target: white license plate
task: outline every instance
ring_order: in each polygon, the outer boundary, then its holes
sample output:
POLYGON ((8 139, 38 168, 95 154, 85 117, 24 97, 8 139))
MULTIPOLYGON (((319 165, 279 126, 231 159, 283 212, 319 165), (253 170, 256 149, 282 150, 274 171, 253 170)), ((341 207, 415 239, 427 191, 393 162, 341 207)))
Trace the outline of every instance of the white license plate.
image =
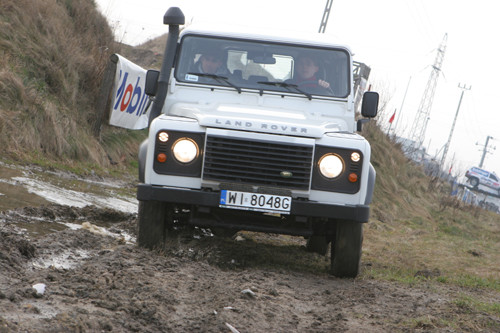
POLYGON ((291 196, 283 196, 268 194, 264 194, 244 192, 228 190, 221 190, 220 207, 247 210, 275 213, 289 214, 291 206, 291 196))

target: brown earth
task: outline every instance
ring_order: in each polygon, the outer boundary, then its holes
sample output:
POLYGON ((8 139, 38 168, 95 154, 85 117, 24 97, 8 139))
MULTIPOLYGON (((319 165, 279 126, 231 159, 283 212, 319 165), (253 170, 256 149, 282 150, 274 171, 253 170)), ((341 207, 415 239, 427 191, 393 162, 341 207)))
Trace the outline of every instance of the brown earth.
MULTIPOLYGON (((233 239, 215 237, 207 230, 181 230, 164 252, 153 252, 137 247, 133 238, 129 241, 127 234, 135 236, 136 216, 96 207, 74 208, 55 204, 7 211, 0 214, 0 332, 239 332, 386 332, 390 331, 455 332, 473 331, 500 332, 500 318, 479 311, 455 301, 457 294, 470 295, 477 299, 500 302, 500 295, 479 289, 458 288, 429 281, 413 285, 375 280, 361 277, 354 279, 340 279, 330 276, 326 271, 328 259, 305 251, 304 241, 300 238, 286 239, 282 236, 245 234, 233 239), (295 264, 297 254, 311 260, 311 265, 324 265, 324 270, 295 264), (43 283, 46 287, 43 295, 37 293, 32 285, 43 283), (266 259, 274 255, 278 258, 276 262, 266 259), (84 225, 79 230, 68 226, 84 225)), ((369 268, 370 262, 363 262, 363 269, 369 268)))

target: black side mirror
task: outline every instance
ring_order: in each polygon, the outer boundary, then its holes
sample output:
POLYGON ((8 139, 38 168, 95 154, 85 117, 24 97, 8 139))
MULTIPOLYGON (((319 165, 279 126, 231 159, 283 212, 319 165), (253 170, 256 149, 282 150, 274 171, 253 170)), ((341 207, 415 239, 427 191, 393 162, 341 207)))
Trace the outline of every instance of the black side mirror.
POLYGON ((148 70, 146 74, 145 91, 145 93, 149 96, 155 96, 157 92, 158 86, 158 81, 160 73, 159 71, 155 70, 148 70))
POLYGON ((363 117, 372 118, 373 118, 377 115, 379 98, 379 94, 376 92, 372 92, 368 91, 363 94, 363 99, 361 109, 361 113, 363 117))

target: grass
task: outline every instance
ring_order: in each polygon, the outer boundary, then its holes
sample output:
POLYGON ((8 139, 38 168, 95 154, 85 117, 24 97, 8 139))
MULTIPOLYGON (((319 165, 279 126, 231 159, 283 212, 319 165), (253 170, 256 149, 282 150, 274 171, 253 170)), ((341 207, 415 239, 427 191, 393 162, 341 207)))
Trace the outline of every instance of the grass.
POLYGON ((500 315, 500 303, 493 303, 482 301, 470 296, 466 295, 460 295, 453 303, 466 311, 484 312, 495 315, 500 315))
POLYGON ((115 44, 112 32, 104 17, 98 11, 93 0, 64 1, 56 0, 37 1, 21 0, 4 0, 0 5, 0 99, 0 152, 23 157, 39 153, 45 155, 49 159, 88 161, 101 166, 109 166, 107 154, 98 138, 93 137, 91 127, 100 111, 95 109, 102 76, 110 55, 114 52, 115 44))
POLYGON ((449 191, 448 184, 429 179, 420 168, 409 161, 402 153, 398 146, 387 138, 376 126, 368 124, 366 134, 372 146, 372 158, 377 171, 377 180, 370 222, 365 226, 363 250, 363 262, 367 265, 361 277, 396 281, 408 284, 429 283, 442 283, 467 288, 479 288, 500 292, 500 215, 474 207, 462 205, 448 195, 449 191))

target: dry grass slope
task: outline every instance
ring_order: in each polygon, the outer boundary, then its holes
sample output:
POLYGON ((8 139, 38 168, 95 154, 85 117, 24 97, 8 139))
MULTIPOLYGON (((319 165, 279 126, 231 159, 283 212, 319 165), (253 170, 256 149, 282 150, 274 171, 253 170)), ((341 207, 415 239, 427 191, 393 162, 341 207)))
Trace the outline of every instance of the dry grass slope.
POLYGON ((116 51, 112 32, 104 17, 97 10, 93 0, 49 0, 41 1, 19 0, 3 0, 0 4, 0 151, 13 157, 32 160, 42 157, 52 159, 85 161, 99 165, 108 165, 110 153, 105 151, 105 145, 91 135, 90 124, 94 121, 96 114, 95 106, 102 75, 110 55, 116 51))
POLYGON ((377 180, 372 208, 371 220, 365 227, 364 262, 369 264, 364 275, 413 282, 421 278, 433 278, 440 282, 447 282, 476 287, 486 286, 500 291, 500 215, 471 206, 465 206, 449 196, 451 190, 449 185, 426 176, 420 167, 410 162, 404 155, 399 146, 390 140, 373 122, 372 123, 365 127, 365 134, 372 147, 372 161, 377 171, 377 180))

